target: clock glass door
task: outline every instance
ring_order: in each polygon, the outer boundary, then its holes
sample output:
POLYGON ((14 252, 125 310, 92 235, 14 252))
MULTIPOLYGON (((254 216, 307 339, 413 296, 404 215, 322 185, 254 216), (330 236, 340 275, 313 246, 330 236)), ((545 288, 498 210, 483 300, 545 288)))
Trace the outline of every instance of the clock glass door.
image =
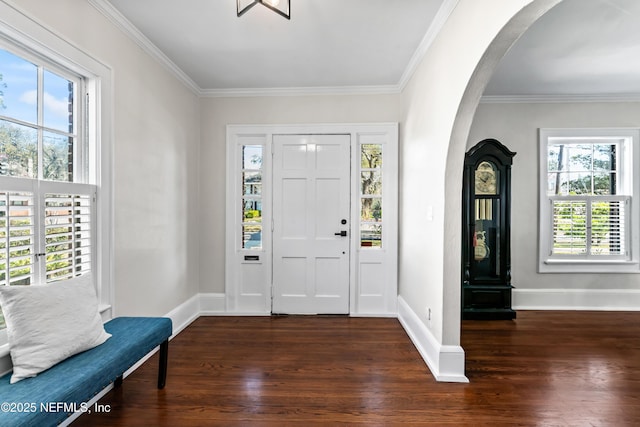
POLYGON ((499 278, 500 274, 500 233, 500 222, 499 171, 494 163, 489 161, 481 161, 475 169, 475 228, 473 238, 473 252, 475 277, 480 280, 489 280, 499 278))
POLYGON ((500 200, 496 198, 492 198, 488 196, 475 198, 475 228, 473 238, 473 260, 472 267, 474 271, 476 279, 480 281, 489 281, 501 278, 500 277, 500 200))

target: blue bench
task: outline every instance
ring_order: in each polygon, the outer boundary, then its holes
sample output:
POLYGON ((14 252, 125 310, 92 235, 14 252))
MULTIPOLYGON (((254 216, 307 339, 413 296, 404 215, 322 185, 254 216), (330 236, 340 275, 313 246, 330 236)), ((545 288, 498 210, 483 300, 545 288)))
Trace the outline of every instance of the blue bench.
POLYGON ((112 382, 116 387, 122 383, 123 374, 136 363, 155 348, 160 345, 160 360, 158 374, 158 388, 162 389, 166 382, 168 347, 168 340, 172 333, 172 322, 169 318, 147 317, 117 317, 104 324, 105 330, 112 335, 106 342, 94 348, 71 357, 32 378, 25 379, 14 384, 9 384, 10 374, 4 375, 0 380, 0 426, 40 427, 57 425, 75 412, 90 410, 87 403, 112 382))

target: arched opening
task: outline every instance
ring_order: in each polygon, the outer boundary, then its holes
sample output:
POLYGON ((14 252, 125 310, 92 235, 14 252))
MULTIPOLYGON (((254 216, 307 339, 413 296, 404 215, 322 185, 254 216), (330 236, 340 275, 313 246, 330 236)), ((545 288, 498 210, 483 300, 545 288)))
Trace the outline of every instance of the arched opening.
POLYGON ((452 130, 448 148, 445 175, 444 237, 443 282, 444 291, 443 295, 444 305, 442 339, 443 343, 460 341, 460 300, 461 224, 461 196, 463 163, 469 134, 477 108, 484 90, 500 61, 515 41, 537 20, 562 0, 534 0, 525 6, 508 21, 495 37, 484 53, 467 85, 458 108, 452 130))
MULTIPOLYGON (((539 158, 538 131, 543 128, 609 128, 637 127, 637 115, 640 108, 637 101, 637 89, 625 92, 624 78, 611 78, 614 97, 609 94, 583 95, 572 93, 553 98, 531 96, 531 100, 508 104, 504 102, 478 105, 482 93, 511 44, 529 29, 538 19, 559 2, 533 1, 513 17, 498 34, 486 51, 467 87, 458 111, 450 142, 447 161, 445 223, 447 234, 446 242, 454 243, 461 240, 456 234, 459 217, 457 194, 459 190, 462 164, 465 149, 482 139, 492 137, 505 141, 513 141, 508 147, 519 153, 514 168, 518 183, 514 188, 513 204, 519 207, 514 214, 514 228, 520 230, 511 238, 518 243, 515 250, 518 268, 513 271, 515 286, 523 291, 514 303, 524 309, 540 307, 550 309, 573 308, 603 309, 603 303, 614 309, 634 306, 635 300, 629 299, 628 292, 637 290, 637 279, 631 275, 594 271, 586 275, 558 273, 554 270, 540 273, 538 255, 538 185, 539 165, 547 162, 539 158), (478 115, 485 121, 502 122, 501 126, 477 125, 478 115)), ((459 284, 449 282, 451 278, 458 277, 460 266, 455 257, 456 249, 445 246, 445 298, 449 297, 449 305, 445 300, 445 307, 452 307, 459 297, 455 292, 459 284)), ((616 27, 616 35, 624 35, 617 49, 607 49, 604 41, 599 47, 607 52, 606 60, 613 61, 624 52, 627 59, 631 58, 629 46, 637 45, 637 32, 630 34, 616 27)), ((636 4, 621 2, 601 2, 600 7, 611 8, 609 15, 592 13, 594 19, 609 20, 608 25, 614 25, 614 8, 631 17, 637 12, 636 4)), ((454 336, 457 329, 454 317, 459 313, 453 309, 445 312, 443 337, 454 336)), ((607 74, 608 68, 584 62, 584 72, 607 74)), ((589 85, 589 79, 585 78, 581 86, 589 85)), ((559 20, 562 15, 553 13, 554 19, 559 20)), ((580 45, 583 55, 586 48, 580 45)), ((568 63, 574 58, 564 58, 568 63)))

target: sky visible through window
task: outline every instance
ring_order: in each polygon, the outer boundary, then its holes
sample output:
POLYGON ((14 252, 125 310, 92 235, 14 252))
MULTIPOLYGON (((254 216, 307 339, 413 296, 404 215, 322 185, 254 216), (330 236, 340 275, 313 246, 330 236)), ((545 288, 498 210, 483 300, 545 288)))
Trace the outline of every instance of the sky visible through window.
MULTIPOLYGON (((0 48, 0 92, 2 92, 0 108, 0 115, 9 117, 37 125, 37 67, 33 64, 0 48)), ((45 70, 44 81, 43 112, 44 126, 66 132, 69 131, 69 84, 68 80, 45 70)))

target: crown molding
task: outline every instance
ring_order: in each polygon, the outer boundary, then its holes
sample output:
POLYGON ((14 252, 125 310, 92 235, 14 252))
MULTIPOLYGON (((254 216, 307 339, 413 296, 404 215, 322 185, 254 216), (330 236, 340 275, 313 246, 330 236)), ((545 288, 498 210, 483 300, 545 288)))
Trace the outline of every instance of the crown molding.
POLYGON ((185 73, 158 48, 107 0, 88 0, 88 2, 135 42, 139 46, 147 53, 167 69, 188 88, 198 96, 202 92, 201 88, 185 73))
POLYGON ((426 33, 418 47, 415 51, 397 85, 400 91, 402 91, 408 83, 430 47, 448 19, 450 15, 458 4, 459 0, 444 0, 434 18, 426 33))
POLYGON ((578 103, 601 102, 605 103, 618 102, 640 102, 640 93, 630 93, 628 94, 586 94, 564 95, 555 94, 533 95, 486 95, 481 97, 480 103, 489 104, 504 104, 527 103, 578 103))
POLYGON ((324 87, 285 87, 263 88, 244 88, 222 89, 209 89, 201 90, 200 95, 202 97, 214 98, 229 97, 249 97, 258 96, 262 97, 269 96, 302 96, 325 95, 374 95, 397 94, 401 91, 398 85, 374 85, 372 86, 346 86, 324 87))

